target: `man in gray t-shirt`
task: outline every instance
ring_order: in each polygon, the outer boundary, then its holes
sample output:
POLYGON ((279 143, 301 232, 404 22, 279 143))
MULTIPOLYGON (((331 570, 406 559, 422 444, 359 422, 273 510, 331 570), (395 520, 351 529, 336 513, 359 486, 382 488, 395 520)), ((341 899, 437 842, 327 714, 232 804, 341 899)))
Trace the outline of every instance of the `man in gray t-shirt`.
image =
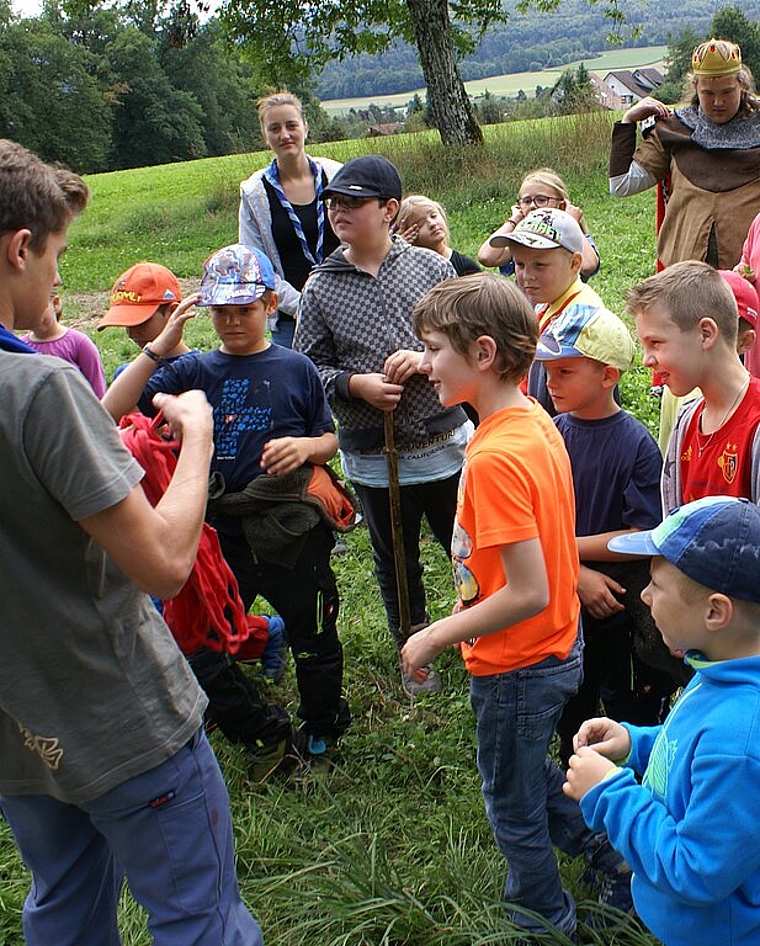
POLYGON ((157 507, 150 506, 139 483, 143 472, 123 446, 111 420, 74 367, 29 350, 13 333, 36 323, 58 279, 57 264, 66 244, 67 223, 86 205, 88 191, 78 176, 45 165, 19 145, 0 139, 0 383, 4 405, 0 417, 0 467, 4 472, 0 503, 0 598, 3 602, 3 658, 0 665, 0 804, 34 880, 22 914, 26 943, 117 943, 116 901, 122 873, 147 914, 156 946, 180 946, 192 942, 250 946, 261 944, 261 930, 240 899, 234 868, 229 803, 221 774, 201 727, 205 698, 145 592, 170 598, 183 585, 194 562, 205 507, 207 474, 211 453, 211 411, 201 393, 156 399, 182 443, 175 477, 157 507))

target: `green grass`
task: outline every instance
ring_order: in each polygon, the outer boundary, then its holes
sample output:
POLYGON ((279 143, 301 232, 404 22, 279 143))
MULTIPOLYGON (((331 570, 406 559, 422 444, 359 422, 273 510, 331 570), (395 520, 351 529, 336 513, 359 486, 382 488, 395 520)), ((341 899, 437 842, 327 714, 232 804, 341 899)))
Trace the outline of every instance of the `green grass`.
MULTIPOLYGON (((347 694, 355 721, 342 744, 339 766, 327 788, 308 795, 277 785, 256 790, 247 780, 245 753, 214 733, 212 739, 230 789, 242 893, 263 925, 269 946, 493 946, 514 941, 500 901, 505 869, 486 820, 475 764, 474 724, 467 697, 467 675, 453 649, 436 662, 444 681, 444 694, 409 705, 401 696, 398 669, 373 574, 366 528, 359 528, 347 537, 348 554, 334 561, 341 594, 340 630, 345 649, 347 694)), ((433 134, 374 142, 345 142, 313 149, 340 159, 377 147, 399 164, 408 189, 438 196, 450 212, 454 247, 474 256, 482 240, 505 218, 524 172, 551 163, 567 180, 573 200, 583 207, 601 252, 604 267, 593 283, 610 307, 620 312, 624 289, 654 271, 653 196, 648 194, 618 202, 608 197, 605 170, 610 118, 595 115, 488 128, 484 149, 459 153, 441 148, 433 134)), ((107 290, 120 272, 142 257, 164 262, 186 278, 197 277, 207 253, 236 238, 238 181, 269 159, 264 153, 92 177, 93 203, 71 231, 70 248, 63 265, 64 295, 107 290)), ((5 826, 0 828, 0 946, 21 946, 20 912, 29 882, 5 826)), ((422 545, 432 617, 445 616, 454 600, 448 560, 427 534, 422 545)), ((652 423, 647 373, 637 368, 625 380, 624 399, 633 412, 652 423)), ((147 946, 143 914, 125 893, 121 915, 124 946, 147 946)), ((120 330, 94 333, 109 369, 133 356, 134 349, 120 330)), ((583 933, 589 943, 649 946, 656 941, 633 925, 603 937, 583 933)), ((562 858, 561 869, 585 916, 593 910, 593 896, 579 884, 580 863, 562 858)), ((207 317, 201 314, 189 328, 189 341, 207 349, 214 343, 207 317)), ((290 670, 275 693, 294 712, 295 684, 290 670)), ((76 316, 76 305, 66 303, 66 313, 76 316)), ((546 944, 567 943, 560 936, 546 944)))

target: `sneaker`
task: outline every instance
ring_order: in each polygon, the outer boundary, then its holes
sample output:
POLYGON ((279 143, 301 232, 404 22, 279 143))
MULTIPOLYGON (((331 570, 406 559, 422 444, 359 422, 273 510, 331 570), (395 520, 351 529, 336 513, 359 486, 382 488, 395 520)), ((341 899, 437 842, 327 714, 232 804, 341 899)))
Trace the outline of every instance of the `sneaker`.
POLYGON ((348 553, 348 546, 342 538, 337 538, 332 549, 330 553, 331 557, 341 556, 348 553))
POLYGON ((622 860, 620 866, 612 871, 598 870, 597 875, 600 890, 597 899, 598 907, 588 914, 585 920, 585 925, 594 931, 601 931, 624 925, 636 916, 631 891, 631 883, 632 873, 629 866, 622 860))
POLYGON ((407 675, 402 668, 402 688, 404 693, 409 699, 413 699, 418 696, 425 694, 436 694, 440 692, 442 688, 442 683, 440 675, 429 665, 417 671, 414 677, 407 675))
POLYGON ((301 763, 297 768, 294 775, 294 781, 301 786, 305 787, 327 778, 333 768, 335 741, 309 735, 304 756, 301 763))
POLYGON ((628 864, 623 861, 619 867, 612 872, 602 872, 601 887, 598 899, 599 906, 610 911, 610 919, 614 925, 622 920, 622 915, 630 916, 634 914, 634 907, 631 892, 631 883, 632 873, 628 864))
POLYGON ((307 749, 305 734, 301 731, 291 726, 287 736, 278 742, 256 748, 251 754, 248 772, 251 781, 258 784, 264 784, 275 777, 288 776, 302 764, 307 749))
POLYGON ((298 732, 306 745, 305 750, 302 754, 302 763, 295 772, 294 780, 304 786, 317 780, 326 778, 334 766, 334 758, 339 738, 347 731, 351 723, 351 714, 346 698, 340 697, 337 712, 330 728, 330 734, 320 737, 311 734, 307 737, 303 728, 298 732))
POLYGON ((278 615, 267 616, 268 624, 268 639, 261 657, 263 677, 270 683, 277 683, 283 678, 287 664, 287 644, 284 620, 278 615))

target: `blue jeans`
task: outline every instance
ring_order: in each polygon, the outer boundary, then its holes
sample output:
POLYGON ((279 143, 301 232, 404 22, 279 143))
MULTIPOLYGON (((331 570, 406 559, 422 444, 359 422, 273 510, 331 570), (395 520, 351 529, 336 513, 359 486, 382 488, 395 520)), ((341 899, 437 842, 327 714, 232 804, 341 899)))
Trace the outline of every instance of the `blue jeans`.
POLYGON ((292 348, 296 324, 296 320, 291 317, 287 317, 280 315, 278 319, 277 327, 271 331, 271 341, 283 347, 292 348))
POLYGON ((497 675, 472 677, 470 687, 471 704, 477 720, 478 764, 486 810, 497 844, 509 865, 504 891, 512 921, 533 933, 546 932, 548 924, 571 936, 576 926, 574 898, 562 886, 552 845, 572 855, 590 850, 596 837, 585 825, 578 804, 562 793, 563 773, 547 757, 548 746, 565 703, 577 690, 582 677, 582 645, 580 635, 565 661, 552 656, 537 664, 497 675), (545 918, 544 924, 529 913, 545 918))
POLYGON ((32 872, 32 885, 23 910, 24 935, 28 946, 120 946, 116 919, 117 898, 124 872, 135 899, 149 911, 148 925, 156 946, 262 946, 261 929, 240 898, 235 871, 229 799, 218 765, 202 729, 191 741, 160 766, 130 779, 96 799, 74 806, 44 795, 2 795, 0 806, 14 834, 25 863, 32 872))

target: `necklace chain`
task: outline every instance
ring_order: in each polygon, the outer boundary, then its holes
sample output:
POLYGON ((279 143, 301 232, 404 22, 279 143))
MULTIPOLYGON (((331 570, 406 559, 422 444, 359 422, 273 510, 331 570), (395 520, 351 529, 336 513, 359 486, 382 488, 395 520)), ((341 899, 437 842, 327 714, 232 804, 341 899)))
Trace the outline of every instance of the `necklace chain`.
MULTIPOLYGON (((697 430, 697 443, 698 457, 701 458, 704 452, 710 444, 716 432, 721 429, 730 417, 748 386, 750 378, 748 376, 738 391, 736 396, 718 425, 707 437, 706 441, 702 444, 699 443, 699 437, 703 436, 700 429, 697 430)), ((700 428, 702 418, 700 417, 700 428)))

